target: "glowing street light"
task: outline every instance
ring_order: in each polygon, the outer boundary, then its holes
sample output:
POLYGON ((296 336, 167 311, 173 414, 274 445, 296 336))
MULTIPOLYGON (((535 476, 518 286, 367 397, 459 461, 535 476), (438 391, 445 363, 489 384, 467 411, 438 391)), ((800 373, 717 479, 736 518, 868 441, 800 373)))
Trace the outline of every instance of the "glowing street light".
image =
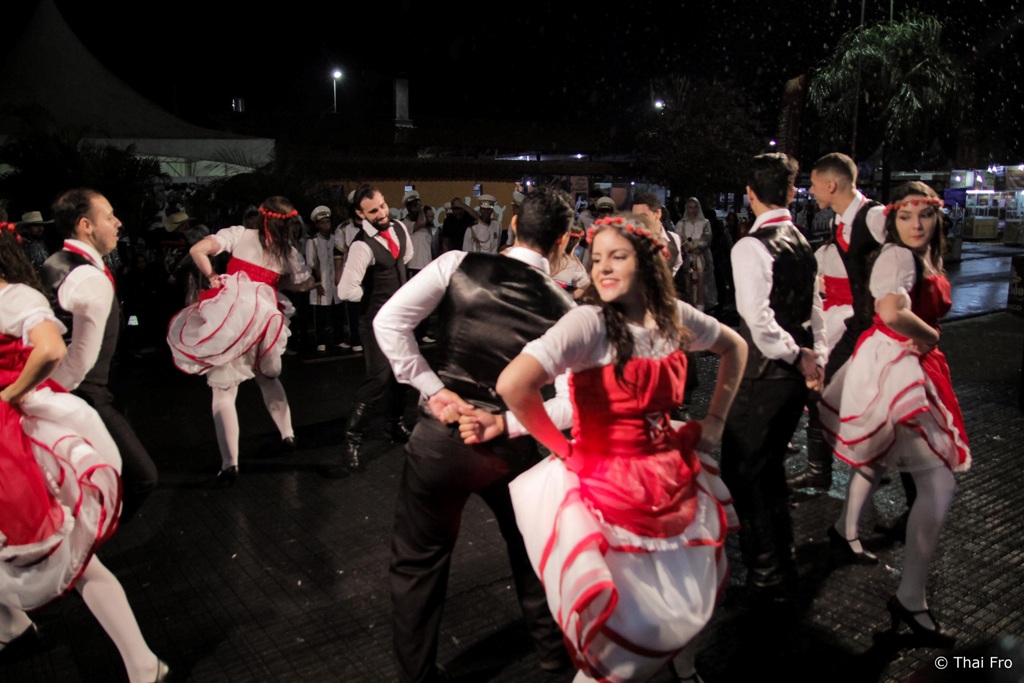
POLYGON ((658 99, 654 101, 653 106, 659 111, 664 109, 666 105, 665 106, 665 102, 661 99, 658 99))
POLYGON ((333 86, 334 104, 333 109, 333 113, 337 113, 337 85, 338 81, 342 78, 342 72, 340 69, 336 69, 332 72, 333 86))

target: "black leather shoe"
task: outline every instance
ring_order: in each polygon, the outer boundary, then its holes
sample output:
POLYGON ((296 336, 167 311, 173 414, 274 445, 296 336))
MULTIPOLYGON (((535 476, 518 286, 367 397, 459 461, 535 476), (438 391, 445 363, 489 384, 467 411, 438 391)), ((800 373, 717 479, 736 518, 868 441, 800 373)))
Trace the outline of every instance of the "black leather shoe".
POLYGON ((352 471, 360 471, 364 468, 361 461, 360 452, 362 444, 362 437, 350 434, 347 437, 343 459, 345 465, 352 471))
POLYGON ((412 432, 405 424, 404 420, 400 419, 391 421, 390 428, 391 440, 395 443, 407 443, 411 436, 412 432))
POLYGON ((915 637, 919 638, 921 642, 933 647, 946 649, 952 648, 956 641, 955 637, 945 632, 929 610, 912 611, 906 608, 894 594, 887 603, 887 608, 891 616, 891 632, 896 633, 901 621, 909 626, 915 637), (916 615, 926 614, 935 626, 934 630, 930 629, 916 619, 916 615))
POLYGON ((849 545, 853 541, 858 541, 860 538, 854 538, 849 541, 841 536, 834 526, 830 526, 828 530, 828 536, 834 562, 838 565, 852 564, 873 565, 878 563, 878 558, 875 554, 863 549, 858 553, 849 545))
POLYGON ((215 481, 215 485, 221 488, 228 488, 233 486, 238 477, 238 469, 237 465, 222 469, 217 475, 215 481))
POLYGON ((296 441, 294 436, 288 436, 290 437, 285 437, 281 440, 280 449, 280 454, 287 455, 293 453, 296 449, 296 441))
POLYGON ((832 475, 831 468, 825 469, 819 467, 809 462, 806 469, 787 478, 787 484, 790 489, 813 489, 823 491, 827 491, 831 486, 832 475))
POLYGON ((0 642, 3 647, 0 651, 0 662, 5 661, 13 661, 29 655, 35 651, 42 643, 42 636, 38 626, 34 623, 30 623, 30 625, 20 634, 7 643, 0 642))

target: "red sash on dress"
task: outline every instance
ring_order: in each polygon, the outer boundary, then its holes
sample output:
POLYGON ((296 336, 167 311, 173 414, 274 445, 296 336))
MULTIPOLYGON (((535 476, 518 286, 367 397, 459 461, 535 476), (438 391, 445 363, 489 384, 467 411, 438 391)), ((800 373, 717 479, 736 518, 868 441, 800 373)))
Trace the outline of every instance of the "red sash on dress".
POLYGON ((825 310, 829 309, 836 306, 849 305, 853 304, 852 292, 848 278, 824 275, 824 299, 823 306, 825 310))

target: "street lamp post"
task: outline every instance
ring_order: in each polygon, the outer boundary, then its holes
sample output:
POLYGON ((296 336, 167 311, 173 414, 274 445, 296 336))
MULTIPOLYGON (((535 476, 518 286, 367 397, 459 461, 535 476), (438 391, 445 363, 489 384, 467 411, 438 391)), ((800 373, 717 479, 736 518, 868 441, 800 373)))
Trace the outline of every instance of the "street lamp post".
POLYGON ((337 113, 337 85, 338 81, 342 78, 342 73, 340 69, 335 69, 332 73, 334 102, 333 107, 333 113, 337 113))

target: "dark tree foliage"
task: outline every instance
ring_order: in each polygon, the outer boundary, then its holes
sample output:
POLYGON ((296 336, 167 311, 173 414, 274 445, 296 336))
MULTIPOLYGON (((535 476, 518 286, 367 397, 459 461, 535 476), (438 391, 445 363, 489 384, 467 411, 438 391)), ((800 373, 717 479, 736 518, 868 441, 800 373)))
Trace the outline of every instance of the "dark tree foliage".
POLYGON ((675 193, 682 196, 704 196, 708 193, 744 185, 744 171, 751 157, 764 150, 766 140, 758 120, 757 110, 736 87, 721 81, 703 81, 677 75, 671 75, 652 83, 652 92, 664 102, 663 108, 649 110, 637 138, 637 158, 642 171, 667 180, 675 193))
POLYGON ((837 148, 849 150, 856 130, 857 152, 872 150, 883 144, 883 165, 894 151, 906 163, 915 163, 932 151, 932 140, 953 139, 970 106, 972 90, 969 77, 952 57, 948 45, 943 45, 942 26, 937 18, 912 10, 897 20, 859 28, 845 34, 829 57, 810 74, 809 99, 821 117, 823 140, 837 148), (855 102, 857 106, 857 122, 854 128, 855 102))
POLYGON ((0 177, 0 197, 10 209, 10 215, 16 216, 25 211, 38 210, 49 216, 51 203, 62 191, 76 187, 90 187, 100 192, 108 198, 129 233, 144 230, 144 221, 157 209, 152 199, 154 181, 161 176, 159 161, 136 155, 132 146, 122 149, 94 144, 87 141, 82 133, 65 129, 35 132, 10 137, 0 148, 0 165, 9 167, 0 177))

